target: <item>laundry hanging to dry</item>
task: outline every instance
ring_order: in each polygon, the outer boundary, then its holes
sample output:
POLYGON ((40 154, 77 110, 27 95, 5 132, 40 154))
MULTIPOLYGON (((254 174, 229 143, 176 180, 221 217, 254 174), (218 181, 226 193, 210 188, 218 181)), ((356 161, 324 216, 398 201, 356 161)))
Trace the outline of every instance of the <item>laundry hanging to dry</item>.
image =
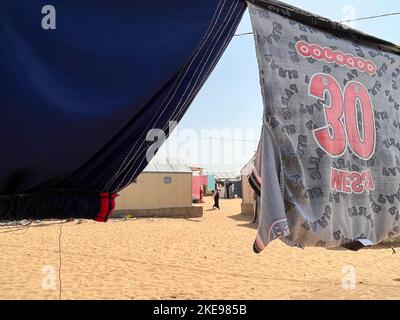
POLYGON ((365 245, 375 244, 399 234, 400 220, 399 206, 400 196, 400 48, 395 45, 351 29, 347 27, 277 1, 251 0, 248 4, 252 23, 260 75, 260 80, 264 106, 262 135, 250 180, 256 191, 261 193, 259 224, 254 249, 258 253, 272 240, 278 238, 293 246, 313 246, 330 247, 343 246, 355 250, 365 245))

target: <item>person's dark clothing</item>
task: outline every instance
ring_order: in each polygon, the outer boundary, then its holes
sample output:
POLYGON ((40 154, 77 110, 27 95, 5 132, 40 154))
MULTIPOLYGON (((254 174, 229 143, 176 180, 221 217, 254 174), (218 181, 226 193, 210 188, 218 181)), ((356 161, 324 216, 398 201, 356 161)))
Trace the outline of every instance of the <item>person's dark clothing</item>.
POLYGON ((214 203, 213 208, 217 208, 220 209, 219 202, 219 192, 216 190, 214 193, 214 203))

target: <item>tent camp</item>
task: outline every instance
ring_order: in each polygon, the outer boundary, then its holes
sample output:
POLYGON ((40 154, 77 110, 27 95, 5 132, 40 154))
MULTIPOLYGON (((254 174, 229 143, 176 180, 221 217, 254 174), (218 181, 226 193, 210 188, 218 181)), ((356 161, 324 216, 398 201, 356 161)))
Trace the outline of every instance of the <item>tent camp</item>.
MULTIPOLYGON (((0 176, 0 220, 86 218, 105 223, 114 209, 116 197, 120 191, 118 210, 130 210, 137 206, 151 210, 189 208, 186 195, 182 199, 173 193, 175 173, 186 176, 181 180, 189 181, 189 172, 161 170, 143 173, 149 178, 138 178, 171 132, 170 123, 180 121, 226 49, 247 6, 252 23, 264 107, 261 137, 257 153, 258 163, 253 173, 260 189, 260 221, 254 249, 258 253, 271 241, 278 238, 291 245, 333 247, 360 242, 375 244, 400 234, 399 194, 400 176, 398 172, 400 153, 397 140, 400 124, 400 47, 396 45, 279 1, 272 0, 130 1, 112 7, 104 1, 93 3, 82 1, 78 7, 75 1, 53 0, 51 6, 62 8, 62 18, 57 20, 57 31, 39 24, 42 1, 3 0, 0 12, 0 101, 1 107, 0 128, 1 167, 0 176), (153 206, 147 197, 159 187, 169 195, 165 200, 159 195, 153 206), (124 195, 135 189, 135 178, 139 200, 124 195)), ((229 182, 241 179, 219 173, 214 175, 218 181, 229 182)))

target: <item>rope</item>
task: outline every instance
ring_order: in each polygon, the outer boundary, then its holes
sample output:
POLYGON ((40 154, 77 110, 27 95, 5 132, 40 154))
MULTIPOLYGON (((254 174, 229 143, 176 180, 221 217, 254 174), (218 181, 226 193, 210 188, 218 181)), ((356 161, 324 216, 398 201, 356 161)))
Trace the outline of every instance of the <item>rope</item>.
POLYGON ((17 221, 12 222, 0 225, 0 230, 3 229, 7 229, 7 231, 1 231, 0 233, 6 233, 11 232, 16 234, 19 235, 25 234, 29 229, 30 226, 33 222, 33 220, 31 220, 24 224, 23 224, 17 221), (23 232, 19 233, 17 232, 21 230, 23 230, 23 232))
POLYGON ((380 15, 370 16, 353 19, 347 20, 338 21, 341 23, 357 21, 363 20, 374 19, 384 17, 398 15, 400 14, 400 12, 392 12, 394 13, 389 13, 380 15))
POLYGON ((259 143, 259 141, 257 140, 238 139, 232 138, 221 138, 211 137, 195 136, 177 135, 171 135, 168 137, 183 138, 194 139, 205 140, 209 140, 228 141, 244 142, 259 143))
MULTIPOLYGON (((384 17, 392 16, 396 15, 400 15, 400 12, 391 12, 393 13, 388 13, 379 15, 369 16, 358 18, 346 20, 342 20, 338 22, 340 23, 345 23, 357 21, 364 20, 374 19, 384 17)), ((234 37, 249 35, 253 34, 253 32, 245 32, 243 33, 235 34, 234 37)))
POLYGON ((397 253, 394 247, 394 242, 392 239, 391 242, 392 255, 397 253))
POLYGON ((59 259, 59 267, 58 271, 59 283, 59 300, 61 300, 62 296, 62 280, 61 276, 62 260, 61 244, 62 238, 62 230, 63 224, 64 223, 60 224, 59 234, 58 241, 59 251, 58 249, 59 259))

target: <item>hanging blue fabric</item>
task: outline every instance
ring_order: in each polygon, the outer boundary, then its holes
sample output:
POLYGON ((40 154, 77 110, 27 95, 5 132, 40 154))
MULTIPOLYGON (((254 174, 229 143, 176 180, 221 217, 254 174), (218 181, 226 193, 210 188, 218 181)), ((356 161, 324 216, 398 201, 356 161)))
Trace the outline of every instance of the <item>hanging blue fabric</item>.
POLYGON ((1 2, 0 19, 0 149, 0 219, 12 219, 80 217, 106 221, 114 205, 115 194, 129 184, 147 165, 146 151, 153 142, 145 139, 150 129, 157 128, 169 134, 168 121, 179 121, 215 66, 233 35, 246 7, 244 0, 160 1, 124 1, 112 2, 104 0, 89 1, 65 0, 40 1, 5 0, 1 2), (45 21, 48 14, 54 14, 53 21, 45 21))
POLYGON ((215 189, 215 176, 213 175, 208 175, 208 189, 211 191, 215 189))

